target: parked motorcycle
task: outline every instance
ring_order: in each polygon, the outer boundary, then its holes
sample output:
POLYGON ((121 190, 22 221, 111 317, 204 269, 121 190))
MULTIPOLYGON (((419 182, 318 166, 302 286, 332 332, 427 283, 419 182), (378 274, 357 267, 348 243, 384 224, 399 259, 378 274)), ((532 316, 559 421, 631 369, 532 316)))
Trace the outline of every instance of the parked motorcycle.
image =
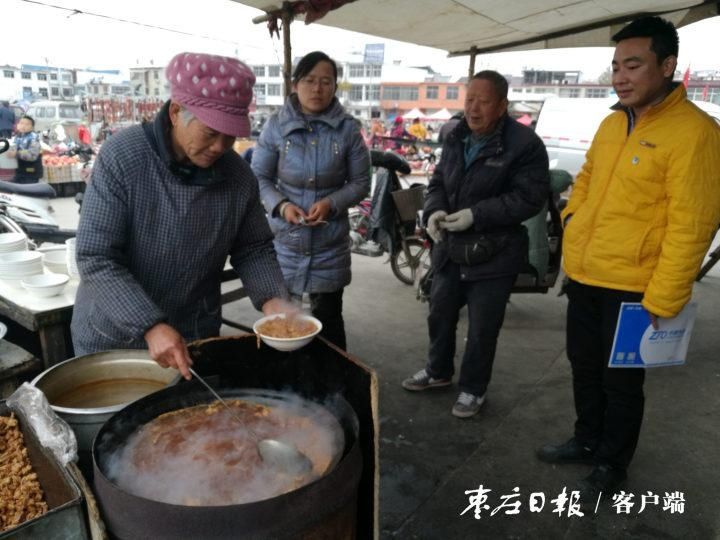
MULTIPOLYGON (((573 178, 566 170, 550 169, 550 191, 547 204, 537 215, 524 223, 530 234, 530 251, 526 267, 518 276, 512 289, 512 293, 546 293, 554 287, 561 272, 562 245, 563 229, 560 213, 568 201, 561 196, 572 184, 573 178)), ((432 242, 423 224, 422 213, 418 213, 417 228, 417 237, 422 239, 426 245, 426 253, 419 263, 415 282, 416 298, 423 302, 429 301, 433 275, 433 271, 430 262, 430 254, 432 242)))
MULTIPOLYGON (((75 237, 77 231, 68 229, 61 229, 51 214, 50 199, 57 197, 53 187, 45 183, 27 184, 18 184, 4 181, 0 181, 0 232, 21 232, 27 235, 35 248, 44 242, 63 243, 68 239, 75 237)), ((8 141, 0 138, 0 153, 7 151, 9 147, 8 141)))
MULTIPOLYGON (((88 145, 76 145, 68 150, 64 155, 73 156, 77 156, 82 166, 80 170, 81 179, 87 184, 90 180, 95 153, 92 147, 88 145)), ((84 190, 75 194, 75 200, 78 205, 78 211, 80 213, 84 197, 84 190)))
POLYGON ((403 189, 397 173, 408 175, 411 171, 410 165, 404 158, 392 152, 371 150, 371 161, 376 170, 376 184, 372 199, 367 199, 349 211, 352 247, 353 252, 374 256, 389 252, 389 260, 394 275, 403 283, 413 285, 420 260, 426 249, 421 239, 415 236, 415 213, 422 208, 424 196, 424 185, 411 185, 409 189, 403 189))

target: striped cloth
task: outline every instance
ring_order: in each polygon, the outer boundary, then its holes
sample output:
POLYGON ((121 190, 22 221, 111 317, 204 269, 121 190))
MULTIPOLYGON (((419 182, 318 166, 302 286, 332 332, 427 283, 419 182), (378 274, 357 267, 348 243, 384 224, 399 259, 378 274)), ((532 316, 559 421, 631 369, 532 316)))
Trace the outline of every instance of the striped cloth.
POLYGON ((83 205, 77 237, 77 260, 81 277, 71 327, 76 355, 119 348, 146 348, 143 333, 158 322, 166 322, 175 328, 188 340, 217 335, 221 324, 220 282, 228 254, 257 310, 272 297, 288 297, 272 242, 272 236, 259 198, 257 181, 248 165, 231 150, 215 163, 212 181, 204 185, 185 182, 170 172, 167 164, 153 149, 141 126, 134 126, 115 135, 105 143, 96 161, 83 205))

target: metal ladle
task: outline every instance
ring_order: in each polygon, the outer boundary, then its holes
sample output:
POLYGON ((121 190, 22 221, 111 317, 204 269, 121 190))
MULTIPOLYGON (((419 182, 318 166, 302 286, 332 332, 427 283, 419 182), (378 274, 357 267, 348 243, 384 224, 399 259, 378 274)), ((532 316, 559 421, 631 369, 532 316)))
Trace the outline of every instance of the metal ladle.
POLYGON ((191 374, 207 388, 212 394, 230 413, 233 419, 242 424, 254 440, 256 444, 259 454, 263 462, 275 469, 288 474, 293 475, 305 474, 313 468, 313 464, 306 455, 301 452, 293 445, 289 444, 273 439, 262 439, 241 420, 226 401, 200 376, 192 369, 192 368, 188 368, 191 374))

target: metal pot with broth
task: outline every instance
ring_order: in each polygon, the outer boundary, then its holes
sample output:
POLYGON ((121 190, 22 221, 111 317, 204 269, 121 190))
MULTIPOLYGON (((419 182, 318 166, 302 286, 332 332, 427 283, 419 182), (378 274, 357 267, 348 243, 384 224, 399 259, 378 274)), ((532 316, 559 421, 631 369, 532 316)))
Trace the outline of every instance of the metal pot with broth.
MULTIPOLYGON (((121 539, 147 538, 175 540, 179 538, 302 538, 310 530, 351 531, 354 527, 358 484, 362 471, 362 457, 358 442, 358 418, 349 404, 340 396, 322 399, 322 404, 302 398, 295 393, 261 389, 217 388, 218 394, 231 404, 232 415, 198 384, 190 381, 154 393, 129 405, 114 415, 100 430, 93 444, 94 488, 106 524, 113 537, 121 539), (253 436, 247 432, 248 426, 256 437, 270 437, 295 446, 313 462, 312 470, 303 476, 288 476, 277 470, 266 468, 258 457, 253 436), (238 415, 242 423, 230 417, 238 415)), ((348 537, 344 533, 318 537, 348 537)))
POLYGON ((171 504, 198 506, 215 506, 245 504, 274 497, 299 488, 321 477, 335 465, 341 454, 344 444, 343 432, 336 418, 323 408, 296 396, 286 395, 282 400, 249 390, 241 392, 235 399, 226 400, 232 413, 216 400, 163 413, 135 431, 110 459, 107 468, 108 478, 128 492, 141 497, 171 504), (257 440, 266 438, 279 440, 296 448, 309 458, 313 468, 305 473, 288 474, 263 461, 258 451, 257 440))
POLYGON ((176 370, 162 368, 151 359, 149 353, 143 350, 115 350, 76 357, 53 366, 36 377, 32 384, 44 393, 55 412, 68 422, 77 436, 79 451, 89 456, 93 438, 104 422, 129 403, 175 383, 180 379, 176 370))

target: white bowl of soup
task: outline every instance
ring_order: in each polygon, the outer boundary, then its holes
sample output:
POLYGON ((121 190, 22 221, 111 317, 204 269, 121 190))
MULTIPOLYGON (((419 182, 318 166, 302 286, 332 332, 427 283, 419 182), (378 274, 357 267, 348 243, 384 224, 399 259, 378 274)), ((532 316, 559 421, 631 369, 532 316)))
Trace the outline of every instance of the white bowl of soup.
POLYGON ((312 341, 322 330, 322 323, 316 318, 309 315, 300 314, 289 317, 284 314, 276 314, 261 318, 254 323, 253 328, 254 333, 268 346, 277 350, 287 352, 296 350, 303 347, 312 341))

